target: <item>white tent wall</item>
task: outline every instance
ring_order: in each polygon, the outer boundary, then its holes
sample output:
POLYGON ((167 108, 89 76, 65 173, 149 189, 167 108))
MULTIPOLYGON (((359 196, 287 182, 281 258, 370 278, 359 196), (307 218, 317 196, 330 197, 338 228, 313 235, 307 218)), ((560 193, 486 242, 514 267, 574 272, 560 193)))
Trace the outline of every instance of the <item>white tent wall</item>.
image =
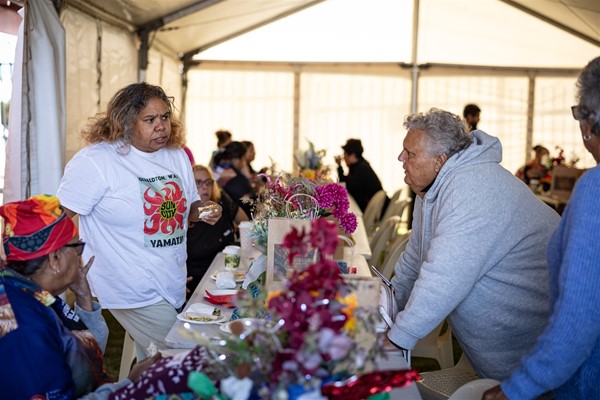
POLYGON ((148 57, 148 69, 146 75, 146 81, 153 84, 161 86, 169 96, 174 97, 175 113, 178 114, 182 109, 182 84, 180 70, 180 61, 162 53, 151 47, 148 57))
MULTIPOLYGON (((120 89, 129 84, 136 82, 138 77, 137 51, 135 37, 128 31, 85 14, 74 8, 68 7, 61 14, 61 20, 67 33, 67 100, 67 161, 84 145, 80 131, 95 114, 105 110, 107 102, 120 89)), ((149 63, 146 77, 148 82, 162 86, 169 96, 175 97, 175 106, 181 110, 181 76, 179 72, 179 60, 169 57, 154 48, 149 51, 149 63)))
MULTIPOLYGON (((396 65, 351 65, 243 63, 206 61, 191 71, 187 108, 195 111, 188 114, 189 142, 198 162, 206 163, 216 143, 214 132, 219 129, 229 129, 236 140, 253 140, 257 151, 254 168, 270 165, 269 157, 273 158, 281 169, 291 171, 293 150, 294 73, 299 72, 299 133, 297 142, 300 149, 308 148, 307 140, 313 141, 317 149, 327 149, 326 163, 334 167, 333 156, 341 152, 340 147, 348 137, 360 138, 364 143, 365 155, 379 174, 385 190, 391 193, 403 185, 403 173, 397 160, 405 133, 403 122, 410 109, 411 72, 396 65)), ((513 173, 530 157, 526 149, 538 143, 546 145, 555 156, 554 146, 559 145, 564 148, 568 161, 574 151, 582 158, 577 167, 590 167, 595 165, 578 138, 578 127, 568 110, 574 99, 575 73, 567 71, 561 76, 545 76, 529 79, 533 72, 525 69, 517 70, 437 67, 433 66, 420 71, 418 112, 434 107, 443 108, 460 115, 465 104, 475 102, 482 108, 480 128, 500 138, 504 149, 502 165, 513 173), (532 134, 528 134, 528 112, 533 116, 532 134), (532 89, 536 96, 529 96, 532 89)))
POLYGON ((294 89, 292 72, 270 71, 217 71, 202 68, 188 71, 189 84, 187 93, 186 116, 187 136, 188 144, 194 155, 197 163, 208 165, 212 151, 216 148, 215 130, 226 129, 231 131, 235 140, 249 140, 254 142, 258 153, 253 166, 271 166, 270 156, 279 167, 288 171, 292 169, 293 139, 293 99, 294 89))

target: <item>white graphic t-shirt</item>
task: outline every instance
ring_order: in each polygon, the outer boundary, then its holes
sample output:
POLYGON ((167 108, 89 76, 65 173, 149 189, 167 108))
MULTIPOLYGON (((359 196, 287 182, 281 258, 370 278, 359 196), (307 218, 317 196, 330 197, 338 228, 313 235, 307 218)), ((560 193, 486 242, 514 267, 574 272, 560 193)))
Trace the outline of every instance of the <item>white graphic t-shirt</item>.
POLYGON ((185 301, 186 257, 186 239, 187 221, 190 205, 199 199, 189 161, 183 150, 162 149, 153 153, 145 153, 131 147, 126 154, 119 150, 120 144, 101 143, 88 146, 77 153, 67 165, 57 195, 63 205, 80 215, 80 237, 87 242, 83 257, 85 262, 94 254, 95 261, 88 275, 92 289, 104 308, 135 308, 154 304, 163 298, 177 308, 185 301))

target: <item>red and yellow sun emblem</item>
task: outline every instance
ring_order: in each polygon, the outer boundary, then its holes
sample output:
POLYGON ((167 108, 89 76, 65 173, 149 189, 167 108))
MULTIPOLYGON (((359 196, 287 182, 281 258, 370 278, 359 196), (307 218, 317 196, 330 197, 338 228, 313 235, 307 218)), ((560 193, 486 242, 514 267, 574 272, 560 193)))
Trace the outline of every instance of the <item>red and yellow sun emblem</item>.
POLYGON ((175 181, 170 181, 165 183, 164 187, 158 192, 150 188, 146 189, 144 196, 145 203, 144 208, 145 215, 150 217, 145 220, 144 233, 150 235, 160 232, 167 235, 173 234, 176 230, 184 228, 184 216, 187 210, 186 200, 180 187, 175 181))

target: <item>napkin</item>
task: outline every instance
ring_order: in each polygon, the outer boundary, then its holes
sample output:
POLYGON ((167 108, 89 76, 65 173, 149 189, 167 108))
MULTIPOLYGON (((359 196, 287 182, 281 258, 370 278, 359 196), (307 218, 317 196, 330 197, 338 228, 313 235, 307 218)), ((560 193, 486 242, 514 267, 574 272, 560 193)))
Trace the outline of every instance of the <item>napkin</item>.
POLYGON ((232 289, 236 287, 237 285, 234 278, 233 272, 229 271, 222 271, 217 273, 216 278, 216 284, 217 288, 222 289, 232 289))

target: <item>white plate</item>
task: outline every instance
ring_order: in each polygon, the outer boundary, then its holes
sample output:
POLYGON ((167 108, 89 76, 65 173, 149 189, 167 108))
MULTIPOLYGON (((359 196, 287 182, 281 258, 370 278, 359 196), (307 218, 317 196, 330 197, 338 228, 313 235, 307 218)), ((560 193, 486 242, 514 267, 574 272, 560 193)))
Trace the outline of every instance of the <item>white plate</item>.
MULTIPOLYGON (((238 283, 240 283, 244 281, 246 277, 246 273, 244 272, 233 272, 235 282, 238 283)), ((218 272, 224 272, 222 271, 216 271, 209 277, 212 279, 216 281, 218 272)))
POLYGON ((214 320, 208 321, 202 321, 192 320, 185 317, 186 312, 183 312, 177 315, 177 319, 178 319, 185 322, 196 324, 216 324, 224 322, 226 318, 223 314, 218 318, 214 320))
POLYGON ((220 329, 225 332, 231 334, 232 332, 230 328, 230 326, 233 322, 238 321, 243 322, 245 327, 244 331, 247 331, 252 327, 253 323, 256 319, 254 318, 241 318, 231 321, 230 321, 220 326, 220 329))
POLYGON ((226 317, 222 314, 217 318, 213 320, 207 321, 199 321, 190 319, 185 316, 189 312, 193 312, 201 314, 211 314, 215 309, 215 307, 211 305, 199 303, 195 303, 190 305, 186 310, 181 313, 177 315, 177 319, 187 322, 197 324, 210 324, 219 323, 225 321, 226 317))

